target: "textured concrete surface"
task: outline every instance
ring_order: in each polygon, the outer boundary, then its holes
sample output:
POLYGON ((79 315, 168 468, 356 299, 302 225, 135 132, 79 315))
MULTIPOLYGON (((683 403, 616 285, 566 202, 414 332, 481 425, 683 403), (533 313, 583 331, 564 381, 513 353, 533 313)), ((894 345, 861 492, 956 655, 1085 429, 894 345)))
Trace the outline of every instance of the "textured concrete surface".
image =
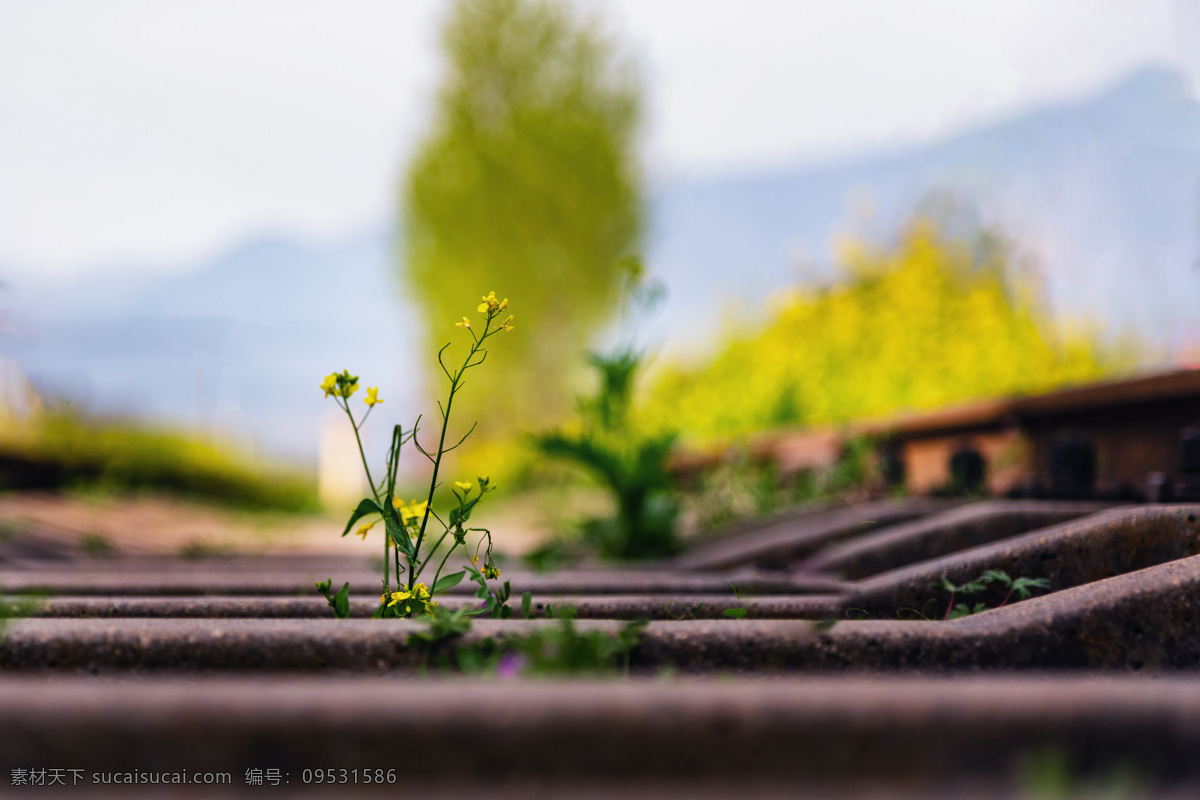
MULTIPOLYGON (((736 599, 730 591, 727 596, 698 595, 552 595, 533 599, 532 611, 542 616, 548 603, 556 608, 573 607, 580 619, 683 619, 721 617, 726 609, 746 608, 747 618, 822 619, 839 615, 842 604, 840 597, 835 595, 771 596, 736 599)), ((155 617, 161 618, 327 618, 333 615, 326 601, 319 597, 61 597, 42 600, 35 616, 47 618, 155 617)), ((368 618, 378 605, 375 599, 353 598, 350 602, 351 617, 368 618)), ((476 605, 480 602, 472 597, 458 596, 443 600, 448 608, 476 605)), ((520 598, 513 598, 514 608, 519 608, 520 598)))
MULTIPOLYGON (((1198 556, 1110 578, 953 622, 858 621, 837 623, 831 630, 810 621, 716 619, 654 622, 646 628, 632 658, 633 666, 649 670, 672 668, 688 671, 903 670, 943 671, 1029 669, 1193 670, 1200 666, 1200 636, 1196 608, 1200 606, 1200 560, 1198 556)), ((424 661, 423 651, 406 643, 416 623, 320 619, 131 619, 35 619, 12 622, 0 650, 0 666, 31 670, 266 670, 287 671, 415 669, 424 661)), ((519 634, 554 622, 478 620, 466 640, 519 634)), ((583 621, 580 627, 616 631, 617 621, 583 621)))
MULTIPOLYGON (((42 796, 276 796, 360 793, 417 794, 428 797, 713 798, 885 798, 1198 797, 1200 787, 1200 506, 1127 508, 982 544, 974 522, 1015 504, 979 504, 935 517, 826 547, 823 554, 929 553, 952 538, 961 551, 862 580, 854 597, 829 594, 848 585, 825 579, 798 582, 768 573, 684 574, 656 569, 582 570, 545 576, 505 569, 516 591, 538 584, 536 602, 578 607, 581 628, 618 629, 618 618, 655 617, 633 655, 633 680, 538 682, 516 679, 414 679, 424 654, 406 645, 411 623, 327 619, 325 601, 312 595, 310 578, 353 579, 355 613, 369 612, 379 579, 360 562, 209 560, 194 562, 113 559, 128 567, 114 574, 71 566, 47 570, 44 562, 4 563, 0 587, 68 585, 70 595, 48 599, 44 618, 10 623, 0 653, 0 795, 9 796, 9 769, 41 766, 104 770, 226 770, 235 778, 228 790, 173 791, 77 788, 28 790, 42 796), (945 594, 930 587, 943 574, 960 583, 992 568, 1052 580, 1053 593, 950 623, 896 621, 896 608, 925 605, 933 617, 944 611, 945 594), (345 789, 303 783, 304 769, 396 768, 406 783, 345 789), (247 768, 278 768, 291 781, 279 789, 243 785, 247 768), (819 627, 813 621, 858 604, 881 618, 819 627), (1038 765, 1059 760, 1068 788, 1056 794, 1037 783, 1038 765), (726 619, 720 612, 737 604, 749 608, 749 620, 726 619), (727 576, 745 592, 768 595, 735 601, 727 576), (949 538, 932 532, 956 519, 962 524, 949 538)), ((481 620, 469 636, 509 635, 551 622, 481 620)), ((473 602, 461 594, 446 605, 473 602)))
MULTIPOLYGON (((1200 779, 1200 680, 1075 677, 916 679, 695 680, 579 682, 262 679, 159 681, 0 679, 0 779, 14 767, 53 766, 93 771, 229 771, 239 784, 248 768, 277 769, 288 783, 275 791, 259 786, 256 796, 285 796, 305 789, 304 769, 396 769, 401 784, 375 787, 389 795, 605 797, 695 796, 756 797, 1064 797, 1086 782, 1110 783, 1121 770, 1154 796, 1188 796, 1200 779), (1058 759, 1069 781, 1068 794, 1036 794, 1036 763, 1058 759)), ((330 796, 330 788, 307 785, 310 792, 330 796)))
POLYGON ((701 544, 670 562, 674 568, 699 571, 727 570, 738 567, 755 566, 770 569, 782 569, 809 556, 824 545, 866 533, 880 527, 943 511, 954 506, 957 502, 928 498, 905 498, 883 500, 806 516, 796 519, 786 519, 708 544, 701 544))
MULTIPOLYGON (((876 575, 858 583, 847 604, 862 609, 873 617, 894 618, 902 608, 928 610, 945 601, 948 594, 933 587, 943 576, 960 585, 991 569, 1004 570, 1011 576, 1047 579, 1053 592, 1200 553, 1200 505, 1122 507, 970 549, 948 556, 876 575)), ((963 599, 995 607, 1003 601, 1005 589, 994 583, 985 594, 963 599)))
POLYGON ((1061 523, 1110 508, 1110 503, 1021 500, 997 500, 976 503, 910 522, 893 525, 877 532, 865 534, 850 541, 825 547, 798 567, 797 574, 821 572, 844 579, 857 580, 875 574, 943 556, 969 548, 1004 539, 1036 529, 1061 523))
MULTIPOLYGON (((134 571, 112 566, 104 569, 86 568, 0 570, 0 591, 61 596, 209 596, 213 595, 238 596, 315 595, 314 581, 332 578, 337 586, 349 580, 352 595, 379 596, 382 573, 364 571, 313 570, 306 573, 231 571, 217 570, 206 565, 192 570, 134 571)), ((732 571, 716 576, 646 569, 614 569, 610 570, 567 570, 542 575, 524 570, 504 570, 501 581, 509 581, 516 596, 528 590, 537 595, 558 594, 696 594, 733 595, 729 580, 749 594, 827 594, 847 591, 846 583, 822 576, 794 577, 786 574, 732 571)), ((453 594, 472 595, 476 585, 465 582, 449 591, 453 594)))

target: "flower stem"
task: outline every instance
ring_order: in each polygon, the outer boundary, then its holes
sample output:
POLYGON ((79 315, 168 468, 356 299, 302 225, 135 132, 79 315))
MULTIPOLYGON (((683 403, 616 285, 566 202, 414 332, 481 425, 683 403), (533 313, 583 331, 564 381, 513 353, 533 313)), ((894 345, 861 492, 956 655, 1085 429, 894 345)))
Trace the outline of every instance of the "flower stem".
POLYGON ((420 528, 413 551, 413 556, 409 558, 410 567, 408 586, 411 591, 418 573, 423 570, 424 564, 419 563, 419 555, 433 503, 434 495, 437 485, 437 479, 442 459, 445 453, 445 442, 453 400, 457 391, 463 374, 469 367, 472 359, 488 335, 488 329, 495 313, 489 312, 485 327, 480 336, 476 337, 473 331, 470 331, 474 342, 461 368, 453 375, 446 406, 442 415, 442 423, 437 453, 434 463, 426 505, 420 528), (415 560, 419 566, 414 565, 415 560))
POLYGON ((358 449, 371 490, 377 502, 381 505, 383 504, 371 475, 359 433, 359 429, 348 406, 348 400, 342 399, 342 407, 347 414, 353 428, 358 449))
MULTIPOLYGON (((342 409, 346 412, 355 434, 356 442, 365 473, 373 495, 381 508, 384 502, 372 478, 359 432, 360 424, 355 422, 353 415, 348 406, 348 399, 343 398, 341 402, 342 409)), ((389 561, 389 537, 387 533, 385 523, 384 540, 384 554, 383 558, 385 570, 385 585, 390 586, 389 561)), ((362 421, 365 422, 373 408, 369 408, 362 421)), ((397 568, 397 577, 399 582, 399 572, 397 568)))

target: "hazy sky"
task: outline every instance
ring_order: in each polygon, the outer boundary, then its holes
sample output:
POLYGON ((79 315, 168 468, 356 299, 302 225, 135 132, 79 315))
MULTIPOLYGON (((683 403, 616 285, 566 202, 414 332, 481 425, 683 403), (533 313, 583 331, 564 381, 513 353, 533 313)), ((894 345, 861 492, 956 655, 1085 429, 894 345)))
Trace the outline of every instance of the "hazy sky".
MULTIPOLYGON (((0 0, 0 274, 75 274, 123 262, 175 268, 263 228, 326 237, 388 218, 404 162, 427 122, 439 72, 438 27, 449 3, 418 0, 385 3, 366 0, 212 0, 172 3, 131 0, 0 0)), ((1142 63, 1168 63, 1200 75, 1200 0, 586 0, 576 4, 606 20, 637 59, 647 80, 649 115, 645 144, 646 164, 656 178, 771 167, 935 138, 1040 103, 1091 93, 1142 63)))

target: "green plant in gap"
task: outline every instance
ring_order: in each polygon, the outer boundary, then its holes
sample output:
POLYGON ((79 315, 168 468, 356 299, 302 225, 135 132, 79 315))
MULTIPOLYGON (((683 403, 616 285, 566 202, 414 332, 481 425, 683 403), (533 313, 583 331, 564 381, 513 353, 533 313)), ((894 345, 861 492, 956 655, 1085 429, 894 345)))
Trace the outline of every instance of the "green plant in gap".
MULTIPOLYGON (((988 603, 977 601, 972 604, 963 602, 955 603, 956 598, 977 596, 990 591, 989 587, 993 584, 1008 588, 997 608, 1005 607, 1015 594, 1018 600, 1028 599, 1036 589, 1047 590, 1052 586, 1047 579, 1021 577, 1013 578, 1002 570, 987 570, 977 578, 960 585, 955 584, 944 576, 936 583, 932 585, 932 589, 945 591, 950 594, 945 610, 939 618, 943 621, 951 621, 989 610, 988 603)), ((896 611, 899 619, 933 621, 927 612, 938 600, 929 598, 920 610, 906 607, 896 611)), ((868 619, 872 615, 862 608, 850 608, 845 611, 848 618, 856 620, 868 619)))
POLYGON ((660 285, 644 282, 640 259, 624 259, 626 281, 622 310, 622 325, 628 325, 629 341, 619 346, 613 355, 590 354, 587 361, 598 372, 599 382, 594 394, 577 400, 582 424, 571 430, 558 430, 538 435, 533 440, 540 453, 574 462, 594 476, 616 499, 617 517, 587 520, 583 531, 604 556, 616 558, 640 558, 664 556, 676 552, 680 545, 676 531, 680 508, 667 463, 677 437, 673 431, 645 433, 630 419, 635 381, 643 359, 632 343, 636 335, 636 313, 629 313, 651 308, 663 296, 660 285))
POLYGON ((974 596, 985 592, 990 584, 997 583, 1008 588, 1002 601, 996 608, 1005 606, 1015 593, 1018 599, 1023 600, 1031 596, 1034 589, 1050 589, 1049 580, 1023 577, 1013 579, 1004 570, 987 570, 977 578, 962 585, 956 585, 944 576, 933 588, 947 591, 950 597, 942 620, 952 620, 979 613, 989 608, 985 603, 975 602, 972 606, 965 603, 954 604, 957 596, 974 596))
POLYGON ((0 593, 0 649, 3 645, 3 636, 9 620, 30 617, 40 613, 46 606, 45 598, 38 595, 5 596, 0 593))
MULTIPOLYGON (((537 627, 527 633, 492 636, 462 640, 472 627, 472 617, 480 612, 461 608, 452 612, 442 611, 425 620, 426 628, 410 635, 408 644, 423 646, 422 667, 428 667, 431 660, 443 672, 457 671, 468 674, 492 672, 499 677, 510 677, 521 673, 542 674, 579 674, 592 675, 628 672, 630 656, 649 620, 640 620, 623 624, 614 632, 601 629, 581 630, 575 624, 576 610, 570 607, 556 609, 548 604, 545 609, 546 616, 558 624, 537 627)), ((531 595, 525 593, 519 614, 525 619, 533 619, 531 595)), ((507 619, 512 615, 507 606, 501 606, 506 613, 492 615, 507 619)))
POLYGON ((332 578, 325 581, 316 583, 316 587, 319 593, 326 598, 327 602, 337 618, 349 618, 349 582, 345 582, 341 588, 335 592, 332 589, 332 578))
MULTIPOLYGON (((469 439, 475 425, 452 445, 446 442, 454 400, 463 386, 466 372, 481 365, 487 357, 486 341, 497 334, 513 330, 513 315, 505 316, 509 303, 490 292, 476 310, 486 318, 478 332, 466 315, 456 325, 472 337, 468 353, 455 371, 445 366, 444 355, 450 344, 441 347, 437 360, 450 385, 445 405, 439 402, 440 424, 437 447, 430 451, 419 442, 420 416, 408 432, 399 425, 394 426, 384 473, 378 481, 374 480, 358 433, 373 409, 382 402, 375 387, 366 389, 366 412, 357 421, 348 401, 359 389, 359 378, 345 371, 328 375, 319 387, 345 411, 354 431, 371 495, 360 502, 350 517, 342 536, 346 536, 361 521, 356 533, 365 540, 378 521, 383 521, 383 592, 373 618, 409 617, 422 613, 432 617, 438 604, 437 595, 457 585, 468 573, 489 596, 486 608, 496 617, 496 608, 503 608, 510 592, 507 582, 501 590, 488 590, 488 582, 501 576, 492 556, 492 538, 488 529, 467 526, 478 504, 494 487, 486 476, 474 481, 454 481, 450 490, 455 502, 444 520, 434 509, 443 458, 469 439), (403 500, 395 494, 401 448, 409 441, 432 464, 428 491, 423 499, 403 500), (470 553, 470 537, 475 539, 473 553, 460 571, 442 576, 445 565, 458 548, 470 553), (448 543, 429 584, 420 580, 441 547, 448 543)), ((331 579, 316 585, 340 619, 349 615, 348 583, 334 593, 331 579)))
POLYGON ((722 614, 726 617, 738 619, 744 619, 747 617, 748 609, 740 604, 741 603, 740 590, 738 586, 729 581, 726 581, 730 586, 734 593, 735 601, 739 604, 737 607, 725 609, 722 614))
POLYGON ((622 624, 615 634, 599 629, 581 630, 575 626, 575 609, 567 607, 555 612, 547 605, 547 615, 559 620, 557 626, 539 628, 530 634, 508 638, 504 643, 505 650, 521 655, 524 671, 537 674, 601 674, 619 671, 628 672, 630 655, 640 640, 642 632, 649 622, 642 620, 622 624))

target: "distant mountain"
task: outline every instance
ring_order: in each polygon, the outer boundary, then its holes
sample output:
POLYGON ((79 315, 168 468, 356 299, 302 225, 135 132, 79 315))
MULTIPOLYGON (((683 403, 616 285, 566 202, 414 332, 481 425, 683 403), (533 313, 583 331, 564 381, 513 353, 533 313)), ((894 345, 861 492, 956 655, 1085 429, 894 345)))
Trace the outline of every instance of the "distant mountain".
MULTIPOLYGON (((74 399, 98 411, 131 413, 235 435, 271 453, 311 458, 316 452, 319 418, 334 408, 317 388, 324 374, 346 368, 362 376, 366 385, 381 385, 388 418, 405 418, 419 396, 412 339, 418 335, 411 304, 405 303, 393 264, 391 236, 381 227, 337 242, 315 245, 269 237, 249 242, 179 275, 111 278, 103 275, 75 284, 16 285, 10 289, 18 306, 12 332, 0 342, 6 355, 16 359, 41 391, 74 399)), ((386 436, 386 425, 373 426, 376 440, 386 436)))
MULTIPOLYGON (((885 240, 930 192, 949 192, 970 203, 981 221, 998 225, 1041 261, 1050 298, 1058 310, 1107 320, 1112 327, 1133 327, 1162 345, 1200 339, 1200 211, 1200 106, 1174 73, 1149 67, 1094 98, 1033 111, 926 147, 765 174, 682 180, 663 185, 653 196, 648 263, 670 290, 654 329, 659 344, 709 338, 723 307, 736 298, 755 313, 771 292, 829 267, 833 234, 850 231, 885 240), (850 210, 870 202, 870 218, 850 210)), ((413 345, 419 329, 396 276, 393 236, 384 225, 338 241, 316 244, 276 237, 247 242, 188 270, 166 277, 103 276, 62 285, 13 281, 0 291, 11 309, 0 353, 16 360, 41 388, 75 398, 100 411, 122 411, 236 432, 269 451, 311 458, 315 453, 319 418, 330 409, 315 386, 330 369, 350 368, 384 389, 388 420, 407 420, 416 413, 419 390, 411 376, 425 358, 413 345)))

